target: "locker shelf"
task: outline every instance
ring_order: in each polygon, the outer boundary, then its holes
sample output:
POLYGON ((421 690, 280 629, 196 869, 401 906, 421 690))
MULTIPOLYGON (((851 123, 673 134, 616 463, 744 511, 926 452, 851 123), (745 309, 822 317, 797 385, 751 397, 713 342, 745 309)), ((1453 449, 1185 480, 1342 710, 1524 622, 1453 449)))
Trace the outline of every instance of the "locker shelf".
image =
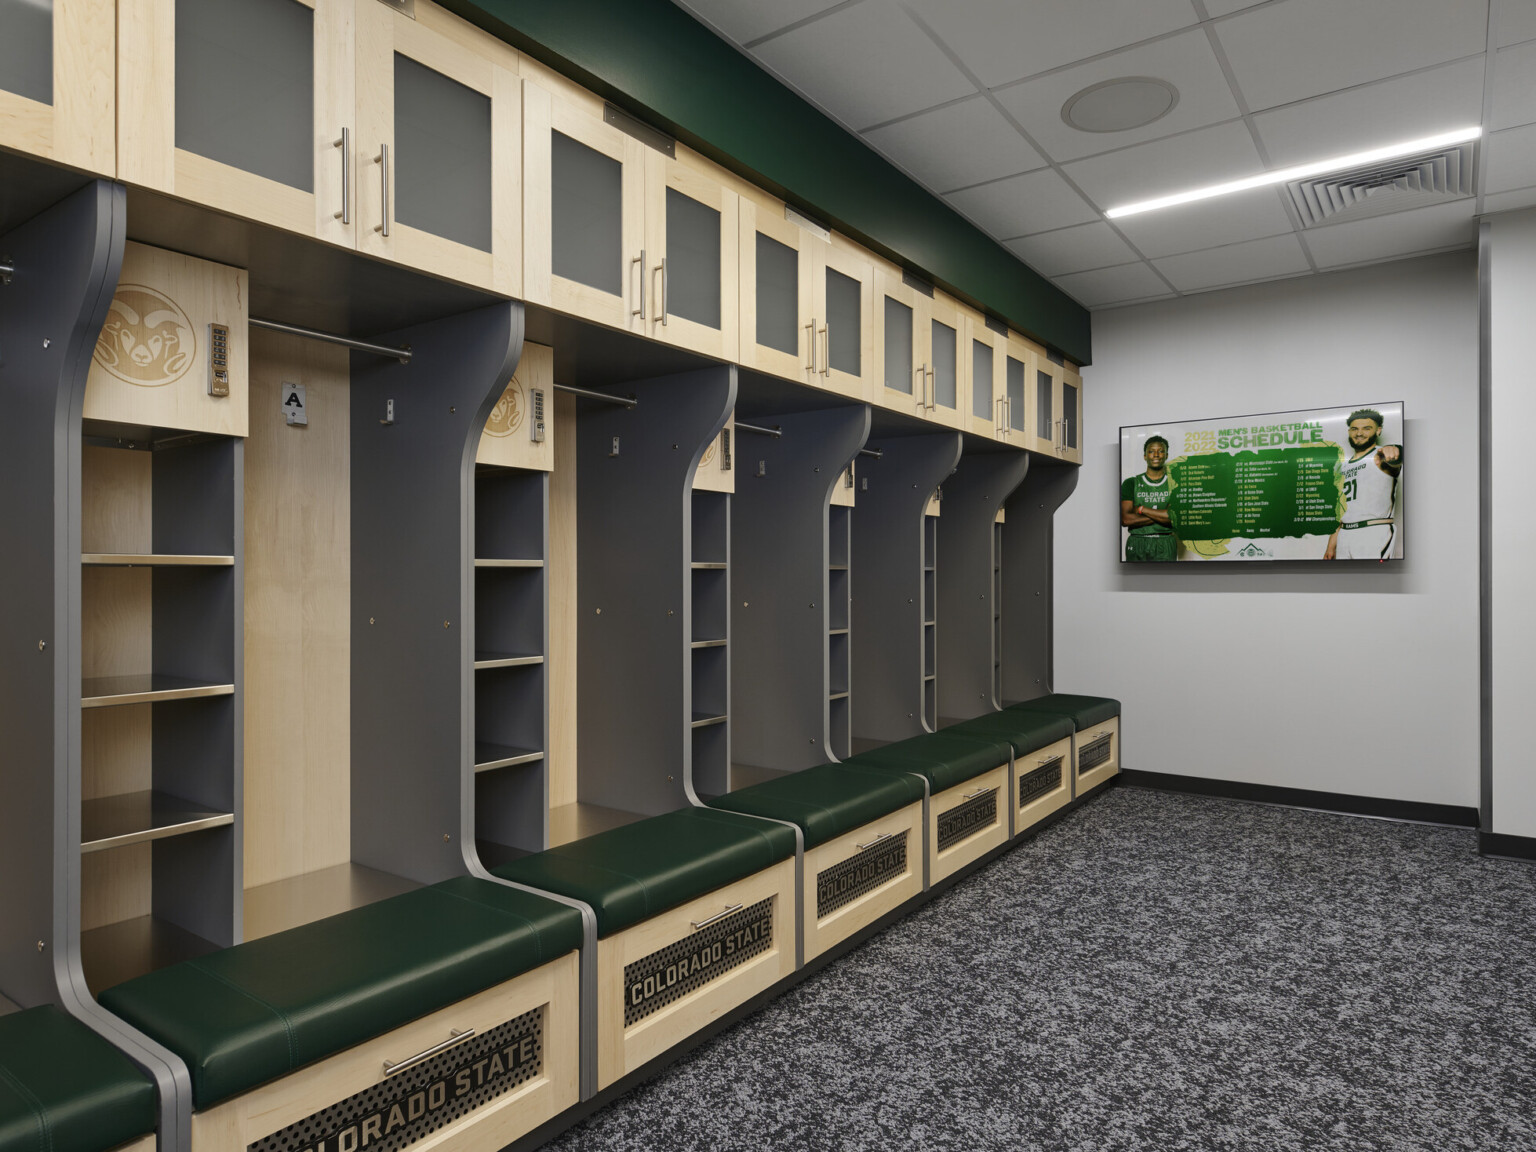
POLYGON ((543 655, 527 655, 477 651, 475 655, 474 667, 478 670, 542 664, 544 660, 543 655))
POLYGON ((234 694, 234 684, 151 673, 134 675, 88 678, 82 681, 82 708, 89 708, 160 702, 234 694))
POLYGON ((475 568, 544 568, 544 561, 537 559, 515 559, 477 558, 474 562, 475 568))
POLYGON ((216 945, 163 919, 151 916, 140 916, 82 932, 80 939, 81 957, 89 989, 94 996, 105 989, 155 970, 218 950, 216 945))
POLYGON ((81 808, 81 852, 86 853, 110 849, 233 824, 234 813, 211 810, 163 793, 147 790, 83 801, 81 808))
POLYGON ((521 764, 536 762, 543 759, 543 751, 476 741, 475 749, 475 772, 481 772, 521 764))
POLYGON ((727 719, 726 714, 715 714, 695 712, 690 725, 691 728, 699 728, 724 723, 727 719))
POLYGON ((95 567, 159 567, 192 566, 228 567, 234 565, 234 557, 230 555, 173 554, 142 553, 138 554, 118 553, 84 553, 81 557, 82 566, 95 567))
POLYGON ((244 938, 252 940, 385 899, 419 887, 418 882, 353 863, 343 863, 250 888, 244 894, 244 938))

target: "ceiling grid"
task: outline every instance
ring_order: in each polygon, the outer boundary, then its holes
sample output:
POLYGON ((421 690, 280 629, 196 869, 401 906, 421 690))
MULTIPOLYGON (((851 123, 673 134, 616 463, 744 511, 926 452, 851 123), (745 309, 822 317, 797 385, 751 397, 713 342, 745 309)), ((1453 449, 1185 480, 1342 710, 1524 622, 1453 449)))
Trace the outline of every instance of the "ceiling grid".
POLYGON ((1474 246, 1479 214, 1536 205, 1536 9, 1529 0, 1015 0, 786 0, 674 0, 1086 307, 1095 309, 1474 246), (1475 125, 1488 133, 1477 145, 1476 183, 1462 195, 1417 200, 1399 187, 1386 212, 1305 223, 1282 185, 1110 221, 1103 212, 1118 205, 1475 125), (1177 94, 1138 120, 1132 93, 1157 94, 1161 85, 1177 94), (1108 124, 1079 120, 1072 101, 1090 92, 1108 124), (1119 78, 1131 84, 1099 98, 1119 78))

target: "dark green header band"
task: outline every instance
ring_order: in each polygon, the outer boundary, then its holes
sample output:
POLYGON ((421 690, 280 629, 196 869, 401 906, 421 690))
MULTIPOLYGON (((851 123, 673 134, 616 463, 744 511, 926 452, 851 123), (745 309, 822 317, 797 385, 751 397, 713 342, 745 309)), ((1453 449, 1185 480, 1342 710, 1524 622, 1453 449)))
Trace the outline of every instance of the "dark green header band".
POLYGON ((1080 365, 1091 361, 1090 313, 1001 246, 669 0, 442 0, 446 7, 661 128, 689 146, 894 261, 935 282, 1080 365))

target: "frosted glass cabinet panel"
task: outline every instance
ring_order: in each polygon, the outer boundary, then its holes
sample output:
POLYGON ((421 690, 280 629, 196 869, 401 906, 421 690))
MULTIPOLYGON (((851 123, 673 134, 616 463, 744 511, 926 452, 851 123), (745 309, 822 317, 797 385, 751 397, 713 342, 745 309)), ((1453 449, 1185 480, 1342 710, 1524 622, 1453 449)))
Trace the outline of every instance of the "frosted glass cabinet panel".
POLYGON ((118 0, 119 134, 121 145, 118 173, 122 179, 247 218, 349 247, 355 246, 356 54, 354 0, 118 0))
POLYGON ((0 0, 0 145, 107 176, 115 175, 114 57, 116 45, 114 0, 0 0))
POLYGON ((1029 401, 1031 416, 1026 434, 1026 445, 1033 450, 1048 453, 1072 463, 1082 463, 1082 380, 1075 367, 1068 364, 1057 364, 1044 355, 1034 355, 1033 362, 1034 395, 1029 401))
POLYGON ((815 290, 812 278, 816 237, 785 218, 783 208, 769 199, 740 198, 739 280, 740 288, 740 362, 747 367, 807 384, 819 381, 819 342, 814 323, 815 290))
POLYGON ((1011 347, 1005 361, 1004 429, 1006 438, 1022 443, 1025 431, 1027 382, 1029 367, 1027 360, 1011 347))
POLYGON ((966 408, 969 418, 966 428, 975 434, 997 440, 1007 440, 1007 386, 1005 374, 1009 341, 1007 336, 988 327, 981 314, 966 312, 964 335, 966 350, 962 358, 968 395, 966 408))
POLYGON ((646 236, 647 148, 636 139, 603 122, 602 102, 553 76, 540 76, 541 83, 523 80, 523 291, 529 301, 616 328, 642 332, 652 307, 651 282, 660 257, 649 252, 646 236))
POLYGON ((356 171, 357 248, 362 252, 465 283, 515 296, 521 292, 520 235, 522 93, 513 55, 499 42, 429 5, 418 2, 414 19, 381 3, 356 0, 358 134, 353 142, 356 171))
POLYGON ((832 240, 817 239, 811 251, 815 262, 812 274, 816 297, 813 308, 818 352, 813 384, 856 400, 864 400, 868 390, 866 373, 873 369, 873 342, 874 266, 835 236, 832 240))
POLYGON ((964 429, 972 426, 969 411, 969 350, 963 340, 962 331, 969 323, 954 301, 936 290, 929 304, 927 325, 929 329, 927 418, 948 427, 964 429))
POLYGON ((930 324, 931 300, 903 281, 898 271, 881 265, 874 275, 873 338, 873 361, 867 373, 869 402, 890 410, 912 415, 927 415, 928 408, 931 332, 930 324))
POLYGON ((739 350, 739 199, 722 173, 680 145, 675 158, 647 147, 645 227, 648 283, 642 329, 647 336, 722 359, 735 360, 739 350))
POLYGON ((1082 423, 1082 383, 1080 375, 1072 365, 1068 364, 1062 368, 1063 375, 1060 393, 1061 429, 1061 441, 1060 454, 1063 459, 1080 465, 1082 459, 1083 440, 1082 423))

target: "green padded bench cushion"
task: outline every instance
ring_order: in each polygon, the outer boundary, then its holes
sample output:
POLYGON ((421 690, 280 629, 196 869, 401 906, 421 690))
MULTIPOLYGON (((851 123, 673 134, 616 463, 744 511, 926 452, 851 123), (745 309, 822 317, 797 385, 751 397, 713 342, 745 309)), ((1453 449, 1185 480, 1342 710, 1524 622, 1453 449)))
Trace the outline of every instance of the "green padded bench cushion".
POLYGON ((152 972, 101 993, 100 1003, 180 1056, 190 1068, 195 1108, 202 1109, 467 998, 579 948, 583 935, 581 913, 574 908, 486 880, 460 877, 152 972))
POLYGON ((91 1029, 52 1005, 46 1005, 0 1017, 0 1152, 102 1152, 155 1131, 157 1121, 157 1092, 152 1082, 129 1059, 91 1029))
POLYGON ((990 713, 951 725, 942 731, 958 735, 968 735, 980 738, 1006 740, 1012 745, 1015 755, 1022 755, 1071 736, 1076 728, 1070 718, 1043 712, 1032 712, 1025 710, 1006 710, 990 713))
POLYGON ((856 755, 843 762, 847 766, 908 773, 915 772, 929 779, 931 793, 936 794, 1009 762, 1012 748, 1007 741, 996 738, 954 733, 947 729, 914 737, 856 755))
POLYGON ((595 911, 599 937, 607 936, 792 857, 796 850, 796 836, 792 828, 732 812, 693 807, 639 821, 513 861, 494 870, 499 877, 582 900, 595 911))
POLYGON ((1092 725, 1102 723, 1119 716, 1121 711, 1120 701, 1109 698, 1070 694, 1053 694, 1012 705, 1006 711, 1021 711, 1038 712, 1067 717, 1072 720, 1079 731, 1092 725))
POLYGON ((898 775, 840 764, 827 764, 795 772, 711 800, 711 807, 788 821, 801 827, 806 848, 810 849, 922 799, 924 790, 920 781, 909 775, 898 775))

